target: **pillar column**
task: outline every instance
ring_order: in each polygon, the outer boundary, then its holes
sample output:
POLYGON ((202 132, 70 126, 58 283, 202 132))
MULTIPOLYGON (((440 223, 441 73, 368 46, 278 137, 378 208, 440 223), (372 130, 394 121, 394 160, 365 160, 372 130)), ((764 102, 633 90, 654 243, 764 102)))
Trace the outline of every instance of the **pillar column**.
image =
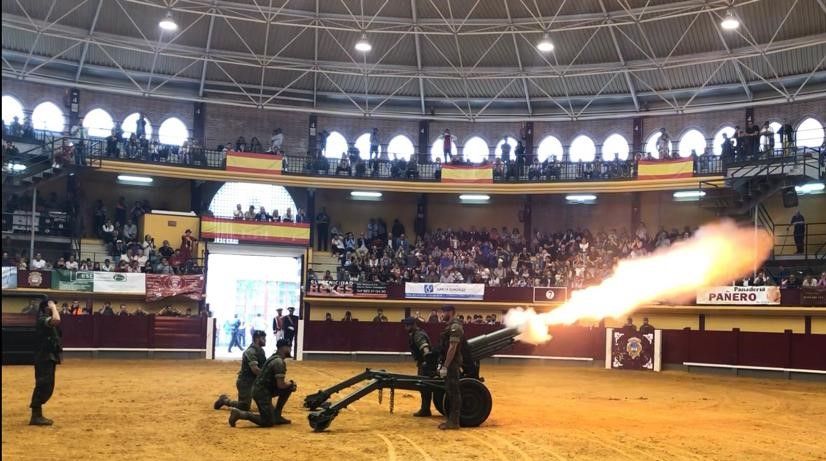
POLYGON ((427 162, 428 158, 429 150, 428 151, 429 143, 429 120, 419 120, 418 137, 418 147, 419 163, 423 163, 427 162))
POLYGON ((526 164, 528 165, 532 164, 535 153, 534 152, 534 122, 529 121, 524 124, 522 132, 522 139, 525 150, 526 156, 526 164))
POLYGON ((632 123, 632 147, 631 154, 632 156, 638 153, 643 153, 644 148, 643 143, 644 121, 644 117, 634 117, 632 123))
POLYGON ((317 129, 317 125, 318 123, 316 114, 311 114, 309 117, 307 153, 310 155, 315 156, 318 152, 317 129))
POLYGON ((193 137, 202 147, 206 147, 205 128, 206 130, 206 105, 202 102, 195 102, 193 105, 194 112, 193 121, 193 137))

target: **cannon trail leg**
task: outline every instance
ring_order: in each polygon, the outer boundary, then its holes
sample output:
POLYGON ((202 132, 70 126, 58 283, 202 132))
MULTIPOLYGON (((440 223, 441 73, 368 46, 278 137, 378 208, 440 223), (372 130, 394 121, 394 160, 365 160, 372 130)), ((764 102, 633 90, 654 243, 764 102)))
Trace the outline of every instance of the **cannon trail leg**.
POLYGON ((320 407, 334 394, 339 392, 344 389, 351 387, 365 380, 373 379, 373 376, 378 372, 383 372, 383 370, 376 370, 366 369, 366 371, 359 374, 329 388, 328 389, 320 390, 316 393, 306 396, 304 402, 304 407, 311 410, 315 410, 320 407))

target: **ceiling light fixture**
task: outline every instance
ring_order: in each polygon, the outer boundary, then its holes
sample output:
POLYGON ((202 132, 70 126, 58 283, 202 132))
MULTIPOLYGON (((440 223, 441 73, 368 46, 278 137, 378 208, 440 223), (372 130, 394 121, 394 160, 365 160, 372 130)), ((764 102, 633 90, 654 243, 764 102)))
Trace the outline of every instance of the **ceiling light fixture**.
POLYGON ((676 199, 692 199, 704 197, 707 193, 705 191, 693 190, 688 191, 678 191, 673 193, 673 197, 676 199))
POLYGON ((597 196, 592 194, 575 194, 571 195, 568 195, 565 197, 566 201, 576 203, 589 203, 594 202, 597 198, 597 196))
POLYGON ((541 41, 537 45, 538 50, 544 53, 548 53, 554 51, 554 45, 551 41, 548 34, 545 32, 541 41))
POLYGON ((158 24, 161 29, 165 31, 175 31, 179 28, 173 17, 171 11, 167 11, 165 16, 158 24))
POLYGON ((377 199, 382 197, 382 193, 373 191, 353 191, 349 194, 354 198, 368 198, 377 199))
POLYGON ((826 187, 825 183, 810 183, 802 185, 795 187, 795 191, 799 194, 803 195, 823 192, 826 187))
POLYGON ((366 34, 362 34, 361 38, 355 45, 355 49, 360 52, 365 53, 372 51, 372 46, 367 39, 366 34))
POLYGON ((486 202, 490 200, 490 196, 483 194, 463 194, 459 196, 460 200, 464 202, 486 202))
POLYGON ((732 9, 728 9, 725 16, 720 24, 723 29, 728 30, 733 30, 737 29, 740 25, 740 21, 734 14, 732 9))
POLYGON ((140 176, 124 175, 118 175, 117 180, 123 183, 129 184, 144 185, 148 185, 153 182, 153 178, 149 177, 140 176))
POLYGON ((17 172, 23 171, 27 169, 27 166, 23 164, 15 162, 10 162, 7 167, 10 171, 17 172))

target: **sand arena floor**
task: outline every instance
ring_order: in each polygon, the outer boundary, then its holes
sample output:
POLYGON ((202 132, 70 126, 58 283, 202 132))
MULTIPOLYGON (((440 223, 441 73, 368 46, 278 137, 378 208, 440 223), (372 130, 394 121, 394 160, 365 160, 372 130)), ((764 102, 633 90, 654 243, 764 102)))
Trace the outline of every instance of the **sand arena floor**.
MULTIPOLYGON (((11 460, 222 460, 227 459, 348 460, 565 460, 569 459, 624 460, 688 459, 799 460, 826 459, 826 384, 726 377, 670 372, 654 374, 552 366, 483 366, 483 374, 494 396, 493 414, 482 427, 454 432, 437 431, 440 418, 421 419, 409 416, 418 406, 418 395, 400 391, 396 395, 396 414, 389 414, 388 393, 380 406, 375 393, 342 412, 324 434, 311 432, 302 407, 303 396, 361 371, 365 365, 352 362, 327 363, 317 362, 289 363, 289 376, 299 384, 299 391, 288 404, 284 415, 294 421, 292 425, 260 430, 242 420, 235 429, 227 425, 228 410, 215 411, 210 407, 218 393, 234 391, 236 363, 201 361, 147 361, 71 360, 59 367, 56 393, 44 412, 57 423, 51 428, 27 427, 29 412, 27 407, 33 383, 33 367, 2 367, 2 457, 11 460)), ((412 371, 412 364, 384 364, 389 371, 412 371)))

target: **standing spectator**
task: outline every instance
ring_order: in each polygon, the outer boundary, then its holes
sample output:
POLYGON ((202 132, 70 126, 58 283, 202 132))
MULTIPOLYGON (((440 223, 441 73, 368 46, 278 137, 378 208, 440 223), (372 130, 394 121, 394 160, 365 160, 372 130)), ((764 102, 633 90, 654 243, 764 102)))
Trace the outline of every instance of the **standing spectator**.
POLYGON ((772 156, 774 149, 774 133, 770 126, 769 121, 766 121, 760 131, 760 135, 762 150, 767 156, 772 156))
POLYGON ((244 218, 244 212, 242 208, 242 205, 239 203, 236 208, 233 212, 233 219, 238 220, 243 220, 244 218))
POLYGON ((284 323, 283 309, 279 307, 276 310, 276 315, 273 319, 272 326, 274 338, 277 340, 283 339, 283 321, 284 323))
POLYGON ((122 229, 122 235, 126 241, 130 242, 135 240, 137 235, 137 227, 131 219, 127 219, 122 229))
POLYGON ((507 164, 510 162, 511 158, 511 147, 509 143, 507 141, 507 136, 503 138, 505 142, 502 144, 501 149, 501 157, 503 161, 507 164))
POLYGON ((127 219, 127 206, 125 202, 125 197, 121 196, 118 200, 115 209, 115 223, 118 227, 122 226, 126 223, 127 219))
POLYGON ((275 153, 281 150, 284 140, 284 136, 282 132, 281 128, 276 128, 273 132, 271 139, 270 152, 275 153))
POLYGON ((655 329, 649 322, 649 318, 645 317, 643 319, 643 324, 639 327, 639 332, 641 335, 652 334, 654 333, 655 329))
POLYGON ((383 310, 381 309, 377 309, 377 313, 373 320, 374 323, 384 323, 388 322, 388 318, 383 314, 383 310))
POLYGON ((322 207, 321 211, 316 217, 315 221, 318 235, 317 240, 317 251, 328 251, 329 235, 329 217, 326 211, 326 207, 322 207))
POLYGON ((180 246, 181 256, 185 262, 190 260, 192 258, 195 247, 197 240, 192 235, 192 231, 188 228, 182 236, 181 247, 180 246))
POLYGON ((793 149, 795 145, 795 138, 794 140, 795 133, 793 127, 785 119, 779 131, 782 147, 784 151, 784 155, 787 155, 789 149, 793 149))
POLYGON ((728 162, 734 160, 734 147, 732 143, 732 139, 730 139, 726 133, 723 133, 723 142, 721 145, 721 155, 724 162, 728 162))
POLYGON ((113 315, 115 314, 112 308, 111 303, 110 301, 105 301, 103 307, 100 309, 99 314, 104 315, 113 315))
POLYGON ((453 138, 449 130, 450 129, 445 129, 443 136, 443 153, 445 162, 449 162, 452 157, 452 148, 453 138))
POLYGON ((74 256, 75 255, 70 255, 68 260, 65 264, 65 269, 75 271, 79 270, 79 264, 76 260, 74 256))
POLYGON ((369 156, 370 160, 377 159, 379 158, 379 147, 380 143, 379 136, 377 128, 373 128, 370 137, 370 152, 369 156))
POLYGON ((329 132, 326 130, 322 130, 319 134, 319 140, 318 138, 319 146, 319 152, 322 154, 326 152, 326 148, 327 142, 329 136, 329 132))
POLYGON ((252 137, 250 141, 249 151, 255 153, 259 153, 263 151, 262 145, 261 144, 257 137, 252 137))
POLYGON ((793 230, 793 234, 796 248, 796 254, 804 254, 805 229, 806 229, 805 223, 805 219, 801 213, 799 208, 791 219, 789 226, 794 226, 793 230))
POLYGON ((138 139, 144 139, 146 132, 146 120, 143 113, 141 112, 136 122, 136 127, 135 134, 138 139))
POLYGON ((660 132, 660 136, 657 140, 656 145, 657 150, 660 159, 667 159, 669 156, 669 151, 671 142, 670 137, 667 132, 665 128, 661 128, 660 132))
POLYGON ((98 237, 102 237, 103 230, 102 229, 103 225, 107 222, 107 211, 102 201, 103 200, 96 200, 93 212, 93 228, 95 233, 98 237))
POLYGON ((131 219, 135 226, 139 222, 143 215, 148 211, 144 205, 141 201, 136 201, 130 212, 131 219))
POLYGON ((129 316, 129 313, 126 305, 124 304, 120 304, 120 308, 118 314, 120 316, 129 316))

